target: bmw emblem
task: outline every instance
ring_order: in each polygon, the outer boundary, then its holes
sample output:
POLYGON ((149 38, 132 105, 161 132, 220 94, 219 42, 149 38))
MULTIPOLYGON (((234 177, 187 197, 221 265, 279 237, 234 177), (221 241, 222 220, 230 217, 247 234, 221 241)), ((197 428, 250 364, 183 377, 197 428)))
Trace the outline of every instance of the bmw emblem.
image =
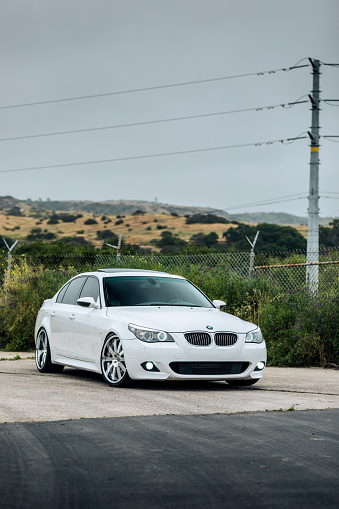
POLYGON ((213 326, 209 325, 208 325, 205 327, 209 330, 213 330, 213 326))

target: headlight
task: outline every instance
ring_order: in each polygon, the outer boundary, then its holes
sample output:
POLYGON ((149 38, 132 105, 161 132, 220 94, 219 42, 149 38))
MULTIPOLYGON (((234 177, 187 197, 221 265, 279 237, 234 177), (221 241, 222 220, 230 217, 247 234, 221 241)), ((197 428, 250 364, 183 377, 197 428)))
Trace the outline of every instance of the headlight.
POLYGON ((175 342, 171 335, 166 332, 152 329, 139 327, 129 323, 128 328, 139 340, 149 343, 162 342, 175 342))
POLYGON ((245 338, 245 342, 248 343, 262 343, 264 340, 261 330, 258 328, 254 330, 247 333, 245 338))

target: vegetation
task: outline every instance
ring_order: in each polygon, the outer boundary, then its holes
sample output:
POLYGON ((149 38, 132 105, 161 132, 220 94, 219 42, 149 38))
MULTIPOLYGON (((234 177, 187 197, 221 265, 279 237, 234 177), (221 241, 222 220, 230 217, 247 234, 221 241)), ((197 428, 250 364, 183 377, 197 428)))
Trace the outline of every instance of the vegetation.
POLYGON ((252 242, 258 230, 260 232, 256 246, 256 249, 262 251, 300 250, 306 248, 306 240, 295 228, 288 226, 281 226, 273 224, 261 223, 256 226, 252 226, 244 224, 239 224, 237 228, 231 228, 226 231, 223 236, 225 240, 227 248, 234 251, 245 251, 249 249, 249 244, 246 238, 246 235, 252 242))
POLYGON ((319 226, 319 240, 320 246, 325 248, 330 247, 337 247, 339 244, 339 219, 335 219, 330 223, 330 227, 325 227, 319 226))
POLYGON ((98 223, 95 219, 91 218, 87 218, 89 219, 85 220, 84 224, 87 225, 89 225, 98 224, 98 223))
POLYGON ((221 223, 226 224, 230 223, 230 221, 223 217, 217 216, 213 214, 196 214, 191 216, 187 216, 186 220, 186 224, 197 224, 195 223, 204 224, 210 224, 221 223))
POLYGON ((12 207, 6 211, 6 214, 9 216, 23 216, 23 213, 19 206, 14 206, 12 207))
MULTIPOLYGON (((179 253, 183 251, 187 246, 187 242, 186 242, 178 237, 175 237, 172 232, 166 230, 161 233, 161 240, 155 239, 152 240, 153 245, 159 248, 162 254, 168 254, 179 253)), ((158 229, 160 225, 157 225, 158 229)))

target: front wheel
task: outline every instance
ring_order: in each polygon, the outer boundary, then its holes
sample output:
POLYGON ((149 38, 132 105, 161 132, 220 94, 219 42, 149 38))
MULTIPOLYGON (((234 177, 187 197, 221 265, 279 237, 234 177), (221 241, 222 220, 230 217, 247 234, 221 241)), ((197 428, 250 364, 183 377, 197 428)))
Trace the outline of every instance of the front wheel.
POLYGON ((131 380, 128 374, 124 357, 123 345, 121 340, 116 334, 110 334, 106 339, 103 346, 101 356, 101 369, 104 380, 112 387, 121 387, 129 385, 131 380))
POLYGON ((245 386, 250 386, 258 382, 260 380, 258 379, 249 379, 247 380, 226 380, 227 383, 232 386, 240 386, 238 387, 245 386))
POLYGON ((36 342, 36 346, 35 355, 36 366, 39 371, 43 373, 57 373, 62 371, 64 367, 63 365, 59 365, 51 363, 51 358, 49 342, 47 334, 45 330, 41 329, 38 334, 36 342))

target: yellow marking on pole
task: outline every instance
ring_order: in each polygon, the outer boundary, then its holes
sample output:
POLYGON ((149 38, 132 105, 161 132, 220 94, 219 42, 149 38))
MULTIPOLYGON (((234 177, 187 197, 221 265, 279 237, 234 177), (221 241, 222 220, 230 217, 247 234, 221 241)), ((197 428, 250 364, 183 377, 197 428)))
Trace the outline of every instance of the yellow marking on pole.
POLYGON ((311 152, 319 152, 319 147, 311 147, 311 152))

